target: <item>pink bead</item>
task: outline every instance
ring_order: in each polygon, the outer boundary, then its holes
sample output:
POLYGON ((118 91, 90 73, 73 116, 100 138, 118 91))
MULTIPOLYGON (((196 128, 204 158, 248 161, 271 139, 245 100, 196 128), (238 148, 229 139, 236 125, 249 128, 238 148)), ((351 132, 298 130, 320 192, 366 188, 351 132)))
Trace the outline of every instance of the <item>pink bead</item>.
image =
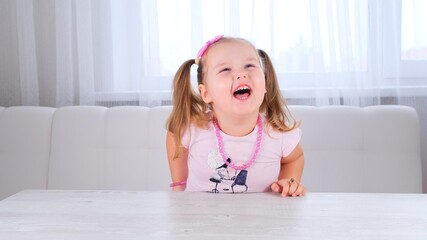
POLYGON ((257 124, 258 128, 256 141, 254 153, 247 163, 246 163, 241 166, 237 166, 232 163, 227 162, 227 154, 225 153, 223 139, 220 133, 220 130, 217 122, 214 118, 213 123, 215 129, 215 133, 217 138, 218 146, 219 151, 223 160, 226 165, 236 170, 240 170, 249 168, 253 163, 257 157, 258 153, 259 153, 262 139, 263 128, 263 124, 262 120, 260 116, 258 116, 257 124))

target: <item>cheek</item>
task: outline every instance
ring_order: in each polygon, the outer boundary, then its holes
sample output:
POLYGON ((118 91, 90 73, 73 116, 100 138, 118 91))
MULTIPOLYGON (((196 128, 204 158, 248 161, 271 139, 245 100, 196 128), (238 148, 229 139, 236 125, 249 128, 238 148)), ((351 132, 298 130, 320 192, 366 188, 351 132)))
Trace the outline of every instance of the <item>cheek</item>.
POLYGON ((261 92, 265 93, 267 92, 266 87, 266 83, 264 74, 260 74, 257 79, 259 79, 259 81, 257 81, 258 90, 259 88, 261 92))
POLYGON ((210 92, 212 96, 222 96, 230 91, 230 81, 223 81, 220 79, 215 79, 215 83, 211 83, 209 87, 210 92))
POLYGON ((260 81, 260 85, 263 90, 266 90, 266 82, 264 76, 262 76, 262 80, 260 81))

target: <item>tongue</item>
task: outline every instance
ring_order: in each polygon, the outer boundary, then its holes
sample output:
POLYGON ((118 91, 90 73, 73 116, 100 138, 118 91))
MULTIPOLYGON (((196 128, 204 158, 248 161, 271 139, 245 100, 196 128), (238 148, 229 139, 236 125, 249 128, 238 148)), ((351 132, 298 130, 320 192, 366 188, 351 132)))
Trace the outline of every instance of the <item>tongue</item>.
POLYGON ((250 94, 248 93, 244 93, 240 94, 234 94, 234 97, 240 100, 243 100, 248 98, 250 94))

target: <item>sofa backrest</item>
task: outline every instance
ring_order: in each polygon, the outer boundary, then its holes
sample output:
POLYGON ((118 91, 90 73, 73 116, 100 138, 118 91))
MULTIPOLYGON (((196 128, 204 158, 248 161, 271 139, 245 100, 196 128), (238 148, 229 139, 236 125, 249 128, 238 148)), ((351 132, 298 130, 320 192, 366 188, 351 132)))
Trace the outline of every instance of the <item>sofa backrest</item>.
POLYGON ((170 112, 170 107, 149 108, 145 107, 117 107, 109 108, 90 106, 61 107, 55 113, 52 125, 52 145, 49 168, 48 189, 108 189, 131 190, 166 190, 170 181, 168 163, 165 148, 165 120, 170 112))
MULTIPOLYGON (((0 108, 0 199, 27 188, 70 189, 162 190, 168 190, 170 177, 165 147, 165 122, 171 110, 171 106, 150 108, 142 107, 117 107, 109 108, 94 106, 73 106, 60 108, 32 107, 18 107, 0 108)), ((321 107, 299 106, 289 106, 294 118, 301 120, 302 136, 301 144, 304 150, 306 164, 303 176, 303 181, 310 191, 353 192, 411 192, 418 193, 422 191, 419 125, 417 115, 414 109, 402 106, 379 106, 362 108, 341 106, 321 107)))
POLYGON ((51 138, 51 128, 53 116, 55 109, 44 107, 10 107, 0 109, 0 200, 21 190, 33 188, 38 189, 43 189, 47 187, 47 177, 51 138))
POLYGON ((420 129, 416 111, 409 107, 392 105, 394 106, 375 106, 362 108, 345 106, 312 107, 308 106, 291 106, 291 111, 295 118, 302 120, 302 138, 301 143, 304 150, 306 164, 303 176, 304 182, 310 190, 318 191, 349 192, 379 192, 418 193, 422 192, 421 154, 420 143, 420 129))

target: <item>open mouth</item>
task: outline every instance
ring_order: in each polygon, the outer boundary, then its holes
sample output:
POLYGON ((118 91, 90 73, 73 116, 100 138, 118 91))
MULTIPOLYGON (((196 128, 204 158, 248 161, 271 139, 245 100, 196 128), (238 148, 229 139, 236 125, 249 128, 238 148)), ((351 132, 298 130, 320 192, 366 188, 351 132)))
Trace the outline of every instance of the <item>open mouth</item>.
POLYGON ((233 96, 238 99, 241 100, 247 99, 251 94, 251 89, 247 86, 242 86, 244 87, 240 87, 235 91, 233 92, 233 96))

